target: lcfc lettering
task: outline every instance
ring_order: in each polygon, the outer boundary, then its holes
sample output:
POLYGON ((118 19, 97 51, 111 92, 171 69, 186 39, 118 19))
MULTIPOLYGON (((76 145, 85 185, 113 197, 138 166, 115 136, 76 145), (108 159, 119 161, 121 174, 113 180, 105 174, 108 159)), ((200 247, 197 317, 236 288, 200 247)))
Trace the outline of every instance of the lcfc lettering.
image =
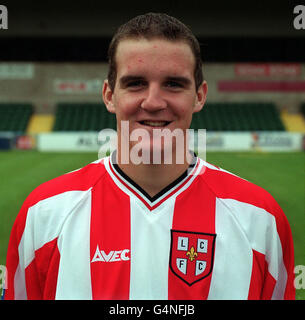
POLYGON ((98 244, 94 255, 94 256, 91 261, 92 262, 99 262, 97 261, 104 262, 109 262, 126 261, 130 260, 130 259, 128 255, 130 250, 128 249, 121 250, 117 251, 111 251, 107 254, 104 250, 100 250, 98 244))

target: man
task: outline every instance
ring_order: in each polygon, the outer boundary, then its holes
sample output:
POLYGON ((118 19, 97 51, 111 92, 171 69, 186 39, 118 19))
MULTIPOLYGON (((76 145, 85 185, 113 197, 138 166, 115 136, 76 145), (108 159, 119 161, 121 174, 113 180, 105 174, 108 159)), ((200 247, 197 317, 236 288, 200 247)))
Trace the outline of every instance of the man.
POLYGON ((205 162, 188 151, 187 132, 194 112, 200 111, 206 100, 207 85, 202 76, 199 44, 189 29, 176 19, 163 14, 151 13, 134 18, 119 28, 109 47, 109 74, 103 88, 103 98, 108 110, 117 115, 118 147, 110 156, 41 185, 27 198, 14 224, 9 245, 7 263, 9 281, 6 299, 293 299, 295 294, 293 283, 293 246, 290 228, 284 213, 272 197, 261 188, 228 172, 205 162), (177 151, 182 148, 184 156, 178 157, 177 151), (173 160, 170 165, 165 159, 173 160))

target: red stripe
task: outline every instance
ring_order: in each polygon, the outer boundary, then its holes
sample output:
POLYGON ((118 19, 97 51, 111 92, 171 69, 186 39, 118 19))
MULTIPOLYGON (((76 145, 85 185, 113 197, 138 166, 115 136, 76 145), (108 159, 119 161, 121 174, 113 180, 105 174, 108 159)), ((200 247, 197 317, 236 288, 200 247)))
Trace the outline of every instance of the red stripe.
MULTIPOLYGON (((106 175, 95 187, 92 191, 92 207, 90 239, 90 262, 96 253, 97 246, 108 255, 113 251, 112 257, 115 251, 130 250, 130 200, 128 195, 118 189, 109 175, 106 175)), ((92 294, 93 299, 108 299, 113 300, 124 299, 129 299, 130 271, 130 260, 124 261, 103 262, 101 261, 91 262, 92 294)))
POLYGON ((19 257, 18 248, 23 232, 25 226, 27 211, 25 204, 21 208, 18 217, 15 221, 12 229, 8 247, 6 260, 7 274, 7 279, 8 283, 7 288, 5 292, 5 300, 15 300, 15 291, 14 293, 15 282, 14 280, 16 271, 19 263, 19 257))
POLYGON ((165 197, 153 206, 150 206, 139 193, 132 188, 128 186, 116 172, 113 168, 111 163, 110 161, 109 166, 112 172, 121 183, 131 192, 151 211, 158 207, 159 206, 170 197, 175 193, 179 191, 190 179, 196 172, 197 168, 198 170, 199 162, 201 161, 197 161, 197 163, 193 171, 193 174, 190 174, 186 179, 180 186, 176 188, 165 197))
POLYGON ((265 255, 253 249, 253 261, 251 278, 248 297, 249 300, 270 300, 272 297, 273 291, 276 284, 276 281, 268 271, 268 265, 265 259, 265 255))
POLYGON ((35 258, 29 265, 25 270, 25 274, 27 291, 27 298, 31 300, 43 299, 46 300, 53 300, 55 299, 57 283, 59 263, 60 259, 60 255, 59 251, 57 247, 57 238, 45 244, 43 247, 35 251, 35 258))
POLYGON ((218 81, 218 90, 228 92, 256 92, 260 91, 271 92, 305 92, 305 81, 218 81))
MULTIPOLYGON (((215 234, 215 195, 201 183, 202 180, 198 179, 187 189, 187 193, 183 192, 177 197, 175 205, 172 228, 176 230, 215 234), (201 199, 198 201, 194 201, 194 199, 201 199)), ((209 291, 212 273, 205 278, 195 283, 190 287, 170 270, 169 269, 168 284, 168 299, 193 299, 191 300, 200 299, 207 299, 209 291)), ((188 263, 196 263, 192 262, 188 261, 188 263)))

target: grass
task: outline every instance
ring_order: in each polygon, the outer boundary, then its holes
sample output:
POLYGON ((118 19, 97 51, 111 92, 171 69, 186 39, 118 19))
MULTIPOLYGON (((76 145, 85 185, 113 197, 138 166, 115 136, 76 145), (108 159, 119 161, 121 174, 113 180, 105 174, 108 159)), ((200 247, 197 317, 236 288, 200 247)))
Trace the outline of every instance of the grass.
MULTIPOLYGON (((292 230, 295 248, 295 265, 305 265, 305 254, 304 250, 305 236, 305 221, 304 217, 305 209, 305 154, 300 152, 296 153, 226 153, 214 152, 208 154, 206 160, 261 186, 271 193, 278 202, 286 214, 292 230)), ((24 200, 31 191, 40 184, 62 174, 79 168, 97 159, 97 153, 39 153, 35 151, 12 151, 8 152, 0 152, 0 176, 1 180, 0 189, 0 215, 1 219, 0 228, 0 265, 5 265, 6 252, 11 228, 18 212, 24 200)), ((305 290, 297 290, 297 299, 305 300, 305 290)))

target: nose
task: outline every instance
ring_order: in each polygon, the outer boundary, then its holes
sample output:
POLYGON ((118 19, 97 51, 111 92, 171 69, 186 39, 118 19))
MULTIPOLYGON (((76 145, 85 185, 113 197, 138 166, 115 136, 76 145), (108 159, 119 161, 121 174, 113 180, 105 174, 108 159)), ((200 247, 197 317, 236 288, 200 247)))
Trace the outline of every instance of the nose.
POLYGON ((142 109, 152 112, 164 109, 167 107, 167 103, 162 96, 162 93, 160 88, 156 84, 154 85, 150 85, 148 88, 146 95, 141 104, 142 109))

